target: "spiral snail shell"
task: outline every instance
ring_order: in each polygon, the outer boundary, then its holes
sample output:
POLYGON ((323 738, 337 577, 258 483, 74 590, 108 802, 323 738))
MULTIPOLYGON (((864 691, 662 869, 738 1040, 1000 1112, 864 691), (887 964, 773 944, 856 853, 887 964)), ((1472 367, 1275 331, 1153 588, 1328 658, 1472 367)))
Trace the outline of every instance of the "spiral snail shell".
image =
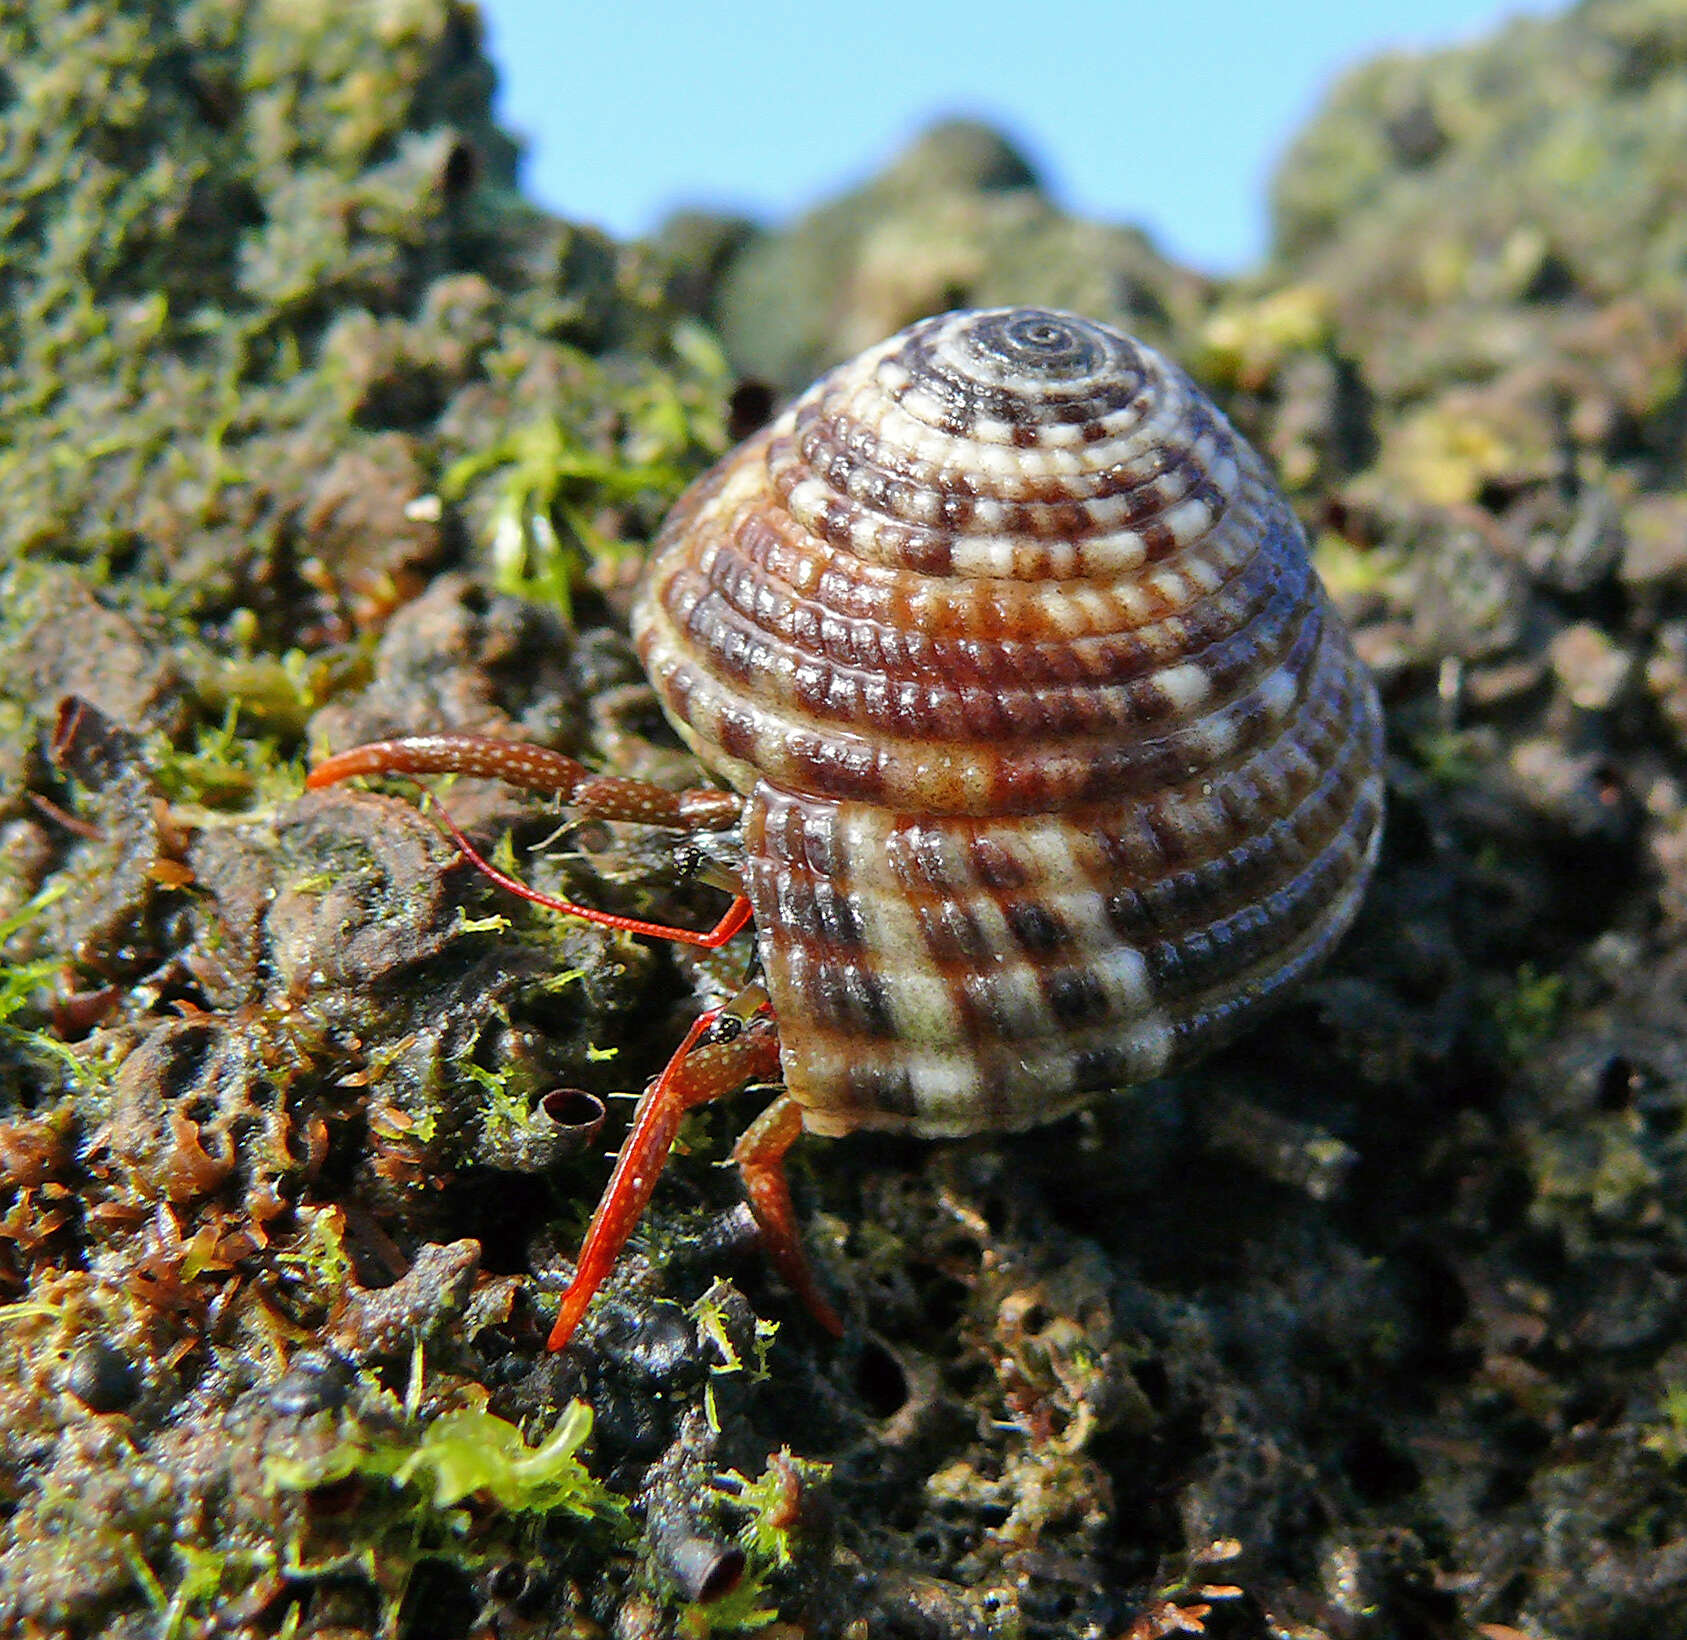
POLYGON ((1375 858, 1383 806, 1378 699, 1310 564, 1302 531, 1254 452, 1184 374, 1148 347, 1092 320, 1022 307, 948 314, 918 323, 829 374, 686 493, 661 529, 633 616, 634 638, 667 713, 704 763, 743 794, 744 873, 787 1084, 810 1130, 892 1129, 930 1136, 1023 1128, 1181 1064, 1238 1030, 1327 954, 1352 920, 1375 858))

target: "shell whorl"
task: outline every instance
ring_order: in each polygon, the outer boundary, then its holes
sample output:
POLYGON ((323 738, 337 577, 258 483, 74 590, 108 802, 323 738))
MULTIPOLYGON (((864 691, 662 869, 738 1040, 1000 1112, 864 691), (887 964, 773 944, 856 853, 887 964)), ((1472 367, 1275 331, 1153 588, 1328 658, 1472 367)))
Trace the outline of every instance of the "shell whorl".
POLYGON ((659 536, 633 618, 638 647, 668 713, 708 765, 746 794, 746 884, 781 1031, 786 1078, 818 1130, 878 1125, 932 1134, 1023 1127, 1181 1062, 1231 1031, 1320 958, 1350 922, 1373 859, 1381 815, 1380 720, 1374 692, 1311 568, 1300 529, 1257 457, 1184 374, 1147 347, 1096 322, 1034 308, 949 314, 918 324, 831 373, 682 497, 659 536))

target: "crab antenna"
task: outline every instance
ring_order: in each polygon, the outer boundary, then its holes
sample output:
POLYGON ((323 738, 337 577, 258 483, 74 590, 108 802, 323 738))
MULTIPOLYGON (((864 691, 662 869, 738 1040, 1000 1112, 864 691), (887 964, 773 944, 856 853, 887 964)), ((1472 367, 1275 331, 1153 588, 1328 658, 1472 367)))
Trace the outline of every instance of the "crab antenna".
MULTIPOLYGON (((558 798, 585 815, 686 831, 720 830, 734 824, 742 808, 736 794, 704 788, 674 792, 648 782, 592 774, 582 763, 547 748, 488 736, 453 733, 408 737, 362 744, 324 759, 307 774, 307 787, 317 790, 355 776, 449 773, 498 779, 515 786, 558 798)), ((749 901, 738 895, 713 928, 697 931, 600 910, 541 892, 497 868, 472 844, 438 797, 429 798, 463 857, 499 887, 531 903, 613 929, 714 950, 724 945, 751 920, 749 901)))

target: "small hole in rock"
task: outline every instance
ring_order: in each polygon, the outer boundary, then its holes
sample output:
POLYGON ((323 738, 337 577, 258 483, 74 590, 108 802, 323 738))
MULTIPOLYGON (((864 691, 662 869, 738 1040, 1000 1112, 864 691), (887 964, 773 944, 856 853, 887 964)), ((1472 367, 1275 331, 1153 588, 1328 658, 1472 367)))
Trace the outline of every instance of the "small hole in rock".
POLYGON ((603 1100, 586 1090, 572 1087, 558 1087, 544 1094, 539 1101, 539 1108, 548 1119, 559 1128, 595 1134, 605 1121, 606 1107, 603 1100))
POLYGON ((437 1560, 422 1560, 418 1566, 407 1591, 400 1627, 409 1640, 443 1640, 469 1632, 480 1606, 480 1599, 470 1580, 457 1568, 437 1560))
POLYGON ((1380 1429, 1361 1429, 1348 1444, 1346 1469, 1361 1496, 1368 1501, 1382 1503, 1407 1495, 1420 1481, 1417 1467, 1406 1454, 1390 1442, 1380 1429))
POLYGON ((514 1602, 527 1592, 529 1585, 528 1569, 520 1561, 508 1561, 493 1569, 487 1581, 488 1592, 499 1601, 514 1602))
POLYGON ((1170 1380, 1164 1361, 1151 1357, 1135 1363, 1132 1369, 1132 1374, 1141 1392, 1155 1411, 1164 1411, 1168 1404, 1170 1396, 1170 1380))
POLYGON ((891 1417, 906 1404, 909 1392, 905 1373, 893 1354, 883 1346, 869 1339, 856 1363, 855 1382, 857 1392, 874 1417, 883 1420, 891 1417))
POLYGON ((1607 1111, 1618 1111, 1628 1108, 1632 1102, 1636 1079, 1634 1065, 1622 1054, 1613 1054, 1601 1069, 1597 1087, 1597 1095, 1600 1108, 1607 1111))

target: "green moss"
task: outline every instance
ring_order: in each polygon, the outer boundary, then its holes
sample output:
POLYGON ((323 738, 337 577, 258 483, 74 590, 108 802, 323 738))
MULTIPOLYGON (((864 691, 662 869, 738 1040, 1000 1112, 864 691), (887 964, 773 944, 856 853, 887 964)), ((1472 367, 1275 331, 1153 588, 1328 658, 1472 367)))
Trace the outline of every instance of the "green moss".
POLYGON ((572 1402, 538 1444, 529 1445, 518 1426, 481 1409, 461 1406, 421 1424, 414 1415, 421 1375, 416 1373, 404 1415, 388 1428, 342 1415, 330 1441, 292 1451, 267 1451, 262 1464, 269 1492, 309 1494, 359 1483, 351 1540, 359 1546, 352 1558, 296 1540, 285 1551, 282 1568, 289 1576, 333 1578, 355 1568, 379 1581, 383 1633, 397 1633, 411 1579, 425 1561, 442 1561, 469 1572, 535 1553, 539 1525, 562 1518, 587 1539, 594 1557, 632 1537, 625 1504, 591 1475, 579 1455, 592 1430, 592 1412, 583 1402, 572 1402))
POLYGON ((717 1281, 704 1292, 687 1313, 697 1325, 702 1335, 713 1347, 719 1359, 711 1370, 716 1375, 729 1375, 747 1371, 757 1379, 766 1378, 768 1370, 768 1353, 778 1333, 778 1324, 759 1317, 755 1319, 752 1338, 753 1362, 746 1362, 732 1337, 733 1330, 726 1307, 731 1290, 726 1283, 717 1281))
POLYGON ((1278 372, 1289 353, 1322 349, 1331 339, 1330 293, 1315 285, 1292 285, 1253 300, 1227 303, 1214 312, 1202 326, 1199 352, 1192 362, 1204 379, 1226 389, 1257 385, 1278 372))
MULTIPOLYGON (((91 1067, 43 1024, 33 1024, 29 1021, 44 1018, 42 996, 61 975, 63 964, 57 957, 51 956, 0 963, 0 1049, 8 1048, 41 1070, 68 1077, 74 1085, 86 1081, 91 1067)), ((10 917, 0 920, 0 955, 15 936, 27 929, 47 908, 69 891, 70 883, 61 880, 50 884, 10 917)))
POLYGON ((1687 1383, 1675 1381, 1665 1385, 1657 1403, 1658 1423, 1642 1437, 1642 1444, 1673 1467, 1687 1462, 1687 1383))
POLYGON ((144 755, 151 779, 162 796, 190 812, 271 807, 297 796, 304 784, 303 758, 285 755, 277 738, 253 734, 242 726, 242 701, 229 699, 220 723, 197 725, 189 746, 178 748, 167 735, 156 733, 145 742, 144 755))
POLYGON ((303 1297, 326 1310, 344 1294, 352 1275, 352 1262, 345 1245, 346 1226, 344 1215, 337 1207, 310 1207, 302 1205, 296 1211, 302 1227, 290 1244, 275 1254, 277 1265, 301 1285, 303 1297))
POLYGON ((1563 1126, 1524 1135, 1524 1146, 1537 1194, 1532 1210, 1538 1221, 1552 1223, 1581 1255, 1590 1253, 1603 1227, 1620 1226, 1636 1232, 1656 1219, 1665 1172, 1632 1112, 1613 1112, 1574 1127, 1563 1126))
MULTIPOLYGON (((335 1440, 304 1453, 270 1452, 264 1458, 265 1484, 273 1492, 312 1493, 356 1479, 366 1489, 358 1506, 357 1538, 377 1554, 395 1611, 411 1572, 423 1559, 440 1558, 471 1568, 519 1550, 526 1541, 521 1518, 566 1516, 592 1535, 600 1549, 631 1538, 625 1504, 591 1475, 578 1454, 591 1433, 592 1412, 584 1402, 574 1401, 537 1445, 529 1445, 518 1427, 484 1410, 458 1407, 420 1426, 411 1415, 399 1428, 377 1429, 348 1416, 341 1420, 335 1440)), ((313 1568, 296 1546, 293 1570, 309 1575, 313 1568)))
POLYGON ((470 917, 464 908, 459 907, 455 932, 460 935, 469 935, 481 933, 503 933, 509 931, 512 925, 509 919, 500 914, 495 913, 482 917, 470 917))
POLYGON ((1513 989, 1495 1004, 1494 1017, 1507 1055, 1515 1062, 1522 1062, 1555 1032, 1563 1015, 1566 1004, 1566 982, 1562 974, 1541 972, 1531 963, 1525 963, 1518 969, 1513 989))
POLYGON ((717 344, 697 325, 681 322, 673 331, 673 347, 687 374, 642 370, 630 381, 619 381, 583 352, 572 350, 566 360, 570 395, 580 399, 579 414, 549 413, 512 427, 505 436, 455 463, 444 475, 440 492, 447 501, 459 501, 480 481, 490 479, 490 539, 492 570, 499 590, 544 601, 571 617, 575 586, 589 571, 615 578, 617 568, 636 568, 638 548, 601 527, 595 517, 601 508, 641 503, 653 513, 665 509, 694 474, 701 454, 719 454, 726 442, 721 410, 730 378, 717 344), (581 430, 582 417, 605 402, 617 402, 624 425, 620 448, 609 454, 587 441, 581 430))
POLYGON ((1435 727, 1423 730, 1409 738, 1410 750, 1419 767, 1435 782, 1448 786, 1461 786, 1474 781, 1491 762, 1493 750, 1491 737, 1480 730, 1435 727))
POLYGON ((578 1455, 592 1428, 592 1411, 584 1402, 575 1401, 565 1410, 548 1436, 538 1446, 530 1448, 517 1427, 489 1413, 465 1409, 447 1414, 429 1425, 420 1443, 391 1474, 395 1485, 418 1483, 431 1493, 431 1506, 443 1511, 475 1493, 512 1512, 561 1513, 619 1527, 624 1521, 624 1504, 590 1475, 578 1455))
POLYGON ((273 1557, 261 1551, 221 1545, 201 1546, 179 1541, 172 1550, 176 1563, 176 1581, 166 1603, 160 1604, 155 1596, 163 1592, 155 1576, 148 1589, 149 1599, 161 1613, 158 1632, 162 1640, 172 1640, 181 1632, 191 1612, 198 1610, 214 1610, 220 1601, 246 1588, 272 1563, 273 1557))
POLYGON ((766 1627, 777 1619, 779 1614, 776 1606, 764 1603, 769 1599, 762 1570, 747 1565, 741 1581, 727 1594, 712 1602, 686 1604, 678 1615, 676 1628, 684 1640, 705 1640, 710 1635, 753 1632, 766 1627))
POLYGON ((373 1433, 348 1421, 337 1444, 304 1460, 273 1453, 265 1461, 266 1480, 274 1490, 309 1491, 355 1476, 412 1493, 415 1511, 444 1516, 471 1496, 512 1513, 565 1513, 618 1530, 625 1524, 625 1505, 590 1474, 578 1455, 591 1432, 592 1412, 584 1402, 574 1401, 539 1445, 530 1447, 518 1427, 483 1410, 461 1409, 445 1413, 417 1432, 373 1433))
POLYGON ((1385 592, 1403 571, 1403 554, 1384 548, 1359 547, 1332 531, 1324 531, 1317 536, 1313 546, 1313 560, 1320 578, 1331 595, 1340 604, 1385 592))
POLYGON ((753 1560, 769 1569, 791 1564, 793 1532, 797 1523, 791 1507, 792 1490, 823 1483, 831 1473, 831 1465, 797 1458, 787 1449, 783 1449, 771 1459, 761 1475, 751 1482, 733 1471, 722 1477, 724 1490, 740 1508, 748 1512, 739 1540, 753 1560))
POLYGON ((1339 305, 1364 330, 1393 325, 1417 305, 1484 293, 1522 302, 1549 297, 1567 285, 1601 297, 1643 290, 1676 299, 1687 260, 1680 153, 1687 138, 1687 97, 1682 91, 1681 14, 1677 0, 1591 0, 1554 16, 1521 20, 1475 44, 1428 54, 1389 54, 1346 75, 1293 145, 1272 186, 1277 260, 1299 278, 1326 276, 1345 296, 1339 305), (1519 229, 1540 248, 1528 256, 1519 229))
POLYGON ((303 734, 311 716, 333 696, 367 683, 371 670, 372 637, 330 650, 313 652, 293 647, 275 655, 255 651, 257 616, 249 609, 235 610, 227 625, 236 653, 218 658, 194 678, 195 694, 207 711, 237 711, 242 719, 275 735, 297 738, 303 734))
POLYGON ((465 1079, 480 1087, 485 1096, 482 1117, 482 1130, 489 1138, 512 1137, 527 1128, 530 1115, 530 1099, 535 1086, 532 1069, 510 1062, 493 1069, 477 1063, 472 1056, 475 1047, 472 1043, 470 1049, 454 1063, 465 1079))

